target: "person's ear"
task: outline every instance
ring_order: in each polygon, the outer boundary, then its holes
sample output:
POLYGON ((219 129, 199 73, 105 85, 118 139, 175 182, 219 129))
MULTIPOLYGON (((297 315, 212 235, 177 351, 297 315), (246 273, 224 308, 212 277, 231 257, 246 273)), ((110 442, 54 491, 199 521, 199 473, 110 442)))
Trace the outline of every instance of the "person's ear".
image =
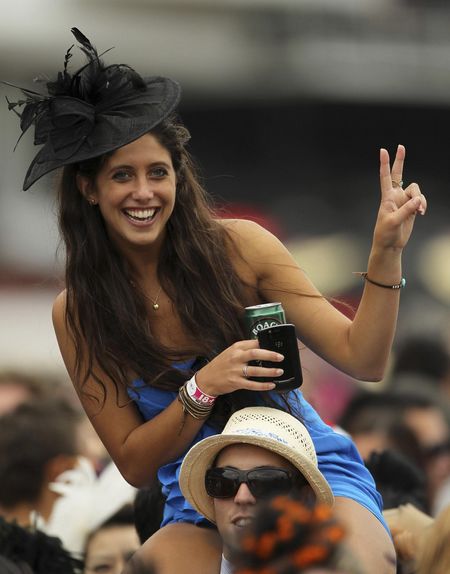
POLYGON ((78 189, 83 196, 92 206, 97 204, 98 202, 95 189, 92 181, 88 178, 77 173, 76 177, 76 181, 78 189))

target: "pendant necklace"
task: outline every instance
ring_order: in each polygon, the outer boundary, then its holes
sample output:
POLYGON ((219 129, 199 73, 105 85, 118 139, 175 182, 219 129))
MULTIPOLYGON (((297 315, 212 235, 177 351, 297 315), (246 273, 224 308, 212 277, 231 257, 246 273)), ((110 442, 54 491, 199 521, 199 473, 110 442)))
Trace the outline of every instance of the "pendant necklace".
MULTIPOLYGON (((158 300, 162 291, 162 286, 160 286, 159 290, 155 299, 145 293, 143 293, 144 296, 152 302, 152 306, 155 311, 159 310, 159 305, 158 300)), ((133 280, 129 280, 130 284, 135 288, 135 284, 133 280)))
POLYGON ((159 290, 155 299, 149 296, 147 296, 150 300, 152 302, 152 306, 155 311, 157 311, 159 308, 158 300, 162 290, 162 286, 160 286, 159 290))

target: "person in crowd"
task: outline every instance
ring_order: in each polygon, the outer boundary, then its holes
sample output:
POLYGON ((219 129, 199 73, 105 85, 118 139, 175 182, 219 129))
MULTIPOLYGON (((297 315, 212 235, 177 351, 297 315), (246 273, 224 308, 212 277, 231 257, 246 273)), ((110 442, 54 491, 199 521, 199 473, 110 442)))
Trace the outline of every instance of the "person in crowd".
POLYGON ((0 417, 0 514, 10 521, 14 520, 25 526, 32 524, 35 512, 44 520, 48 519, 59 495, 50 489, 51 483, 62 473, 75 467, 81 450, 77 435, 77 428, 82 414, 65 401, 44 399, 33 402, 25 402, 9 413, 0 417))
MULTIPOLYGON (((331 489, 318 467, 316 454, 312 440, 306 428, 298 419, 282 410, 264 407, 249 407, 236 411, 230 418, 220 435, 207 437, 192 447, 187 454, 181 467, 179 480, 183 495, 198 512, 216 525, 221 537, 223 549, 220 572, 233 571, 234 554, 240 547, 240 539, 245 528, 255 520, 255 514, 261 502, 280 494, 292 494, 311 506, 317 501, 324 505, 332 506, 334 499, 331 489)), ((165 559, 165 548, 159 547, 158 535, 149 539, 138 553, 138 557, 152 556, 154 545, 158 546, 158 553, 165 559)), ((179 559, 183 561, 183 551, 179 559)))
MULTIPOLYGON (((416 214, 425 214, 427 203, 416 182, 403 187, 404 147, 399 145, 391 168, 388 150, 380 150, 381 199, 376 222, 361 301, 353 320, 348 319, 318 291, 279 240, 253 221, 219 218, 200 183, 187 147, 189 133, 175 116, 180 94, 179 85, 171 79, 159 77, 144 78, 126 65, 105 65, 90 41, 75 27, 72 31, 88 62, 71 74, 72 49, 66 53, 64 68, 55 81, 47 81, 45 94, 23 89, 24 98, 8 106, 21 115, 22 132, 34 125, 36 143, 43 145, 26 173, 24 190, 46 174, 63 167, 59 188, 59 222, 66 249, 66 288, 57 298, 52 309, 55 332, 68 371, 84 407, 111 456, 126 479, 138 488, 153 481, 157 472, 167 498, 163 523, 173 543, 188 532, 195 543, 186 559, 185 570, 199 571, 215 537, 211 530, 194 527, 207 522, 186 503, 178 488, 177 475, 183 456, 192 444, 220 431, 232 412, 247 405, 266 404, 289 410, 303 420, 314 440, 320 465, 336 496, 335 511, 350 526, 350 536, 382 558, 394 549, 381 515, 379 495, 351 440, 328 428, 298 390, 279 395, 272 379, 282 374, 276 365, 284 356, 262 348, 249 335, 243 321, 244 307, 280 300, 288 321, 295 325, 299 339, 331 364, 356 378, 379 381, 384 373, 394 335, 401 288, 405 285, 401 270, 401 256, 413 229, 416 214), (276 366, 261 366, 253 361, 270 361, 276 366)), ((377 574, 391 570, 380 567, 377 574)))
POLYGON ((387 449, 397 451, 408 457, 412 464, 424 470, 427 490, 427 511, 434 516, 436 500, 450 474, 450 430, 441 404, 425 387, 421 389, 389 391, 379 393, 367 392, 358 393, 348 404, 339 422, 343 429, 351 435, 363 459, 367 460, 373 452, 380 452, 387 449))
POLYGON ((84 574, 121 574, 126 564, 136 550, 141 546, 135 526, 135 522, 133 506, 130 504, 123 507, 96 529, 90 533, 86 543, 85 554, 84 560, 85 564, 84 574))
POLYGON ((450 476, 450 429, 441 403, 437 401, 435 397, 428 394, 426 388, 421 391, 402 392, 399 396, 402 404, 402 420, 417 438, 422 455, 422 462, 427 478, 428 501, 431 514, 436 515, 435 504, 438 495, 445 482, 450 476))
POLYGON ((52 537, 37 529, 27 529, 15 523, 10 523, 0 516, 0 573, 5 574, 82 574, 83 562, 72 556, 62 545, 58 538, 52 537))
POLYGON ((388 450, 400 453, 410 460, 413 465, 422 468, 424 462, 420 444, 415 434, 402 419, 402 398, 389 391, 372 392, 362 389, 355 393, 344 409, 338 422, 340 427, 351 436, 361 456, 366 463, 373 453, 378 453, 388 450))
MULTIPOLYGON (((34 374, 19 370, 5 370, 0 372, 0 415, 10 412, 24 402, 54 399, 66 401, 75 408, 79 408, 79 401, 71 383, 63 378, 46 373, 34 374)), ((83 453, 93 464, 98 473, 110 462, 109 455, 100 440, 88 417, 81 415, 85 411, 81 411, 79 426, 77 433, 83 449, 83 453)))

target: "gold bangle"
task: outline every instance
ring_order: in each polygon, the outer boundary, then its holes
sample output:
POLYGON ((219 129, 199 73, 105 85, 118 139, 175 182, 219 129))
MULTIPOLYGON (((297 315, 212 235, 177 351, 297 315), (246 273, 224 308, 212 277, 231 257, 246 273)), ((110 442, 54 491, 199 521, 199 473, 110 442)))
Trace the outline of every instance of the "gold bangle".
POLYGON ((403 276, 398 284, 389 285, 380 283, 375 281, 368 277, 367 272, 352 272, 355 274, 359 275, 366 281, 370 283, 379 287, 380 287, 393 290, 398 290, 404 288, 406 285, 406 280, 403 276))

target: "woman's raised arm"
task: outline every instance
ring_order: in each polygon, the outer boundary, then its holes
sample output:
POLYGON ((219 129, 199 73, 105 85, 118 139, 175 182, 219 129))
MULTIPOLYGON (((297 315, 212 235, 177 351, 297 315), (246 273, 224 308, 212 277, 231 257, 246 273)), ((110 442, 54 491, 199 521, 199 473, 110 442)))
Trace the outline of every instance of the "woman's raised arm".
MULTIPOLYGON (((337 368, 358 379, 375 381, 382 379, 390 351, 395 331, 401 289, 384 288, 365 280, 364 291, 353 321, 347 318, 320 294, 281 242, 270 233, 253 222, 232 219, 226 225, 244 259, 254 270, 258 278, 258 289, 263 300, 282 302, 288 320, 296 325, 298 336, 308 347, 337 368)), ((400 185, 405 154, 404 146, 399 146, 391 173, 387 150, 380 151, 381 202, 375 227, 373 243, 367 268, 368 278, 381 284, 394 285, 401 283, 401 253, 411 234, 416 213, 425 213, 426 201, 417 184, 413 183, 404 190, 400 185)))

